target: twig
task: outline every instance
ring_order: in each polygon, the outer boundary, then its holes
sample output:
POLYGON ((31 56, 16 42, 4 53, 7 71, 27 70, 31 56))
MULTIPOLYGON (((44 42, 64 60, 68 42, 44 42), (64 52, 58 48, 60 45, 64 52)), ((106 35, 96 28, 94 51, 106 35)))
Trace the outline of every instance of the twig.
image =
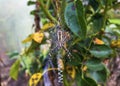
POLYGON ((106 0, 105 8, 104 12, 104 16, 103 20, 104 18, 103 23, 103 27, 105 30, 105 26, 107 18, 108 5, 108 3, 109 5, 108 0, 106 0))
POLYGON ((48 18, 50 20, 53 22, 57 23, 57 21, 50 13, 46 7, 45 9, 45 6, 42 0, 39 0, 38 2, 40 5, 42 10, 48 18))

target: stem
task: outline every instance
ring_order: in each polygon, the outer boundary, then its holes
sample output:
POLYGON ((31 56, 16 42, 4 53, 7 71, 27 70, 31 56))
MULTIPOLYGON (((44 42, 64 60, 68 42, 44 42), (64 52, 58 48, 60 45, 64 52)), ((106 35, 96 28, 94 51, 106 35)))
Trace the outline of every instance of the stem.
MULTIPOLYGON (((84 75, 83 71, 80 73, 82 73, 81 78, 84 79, 84 75)), ((83 66, 83 65, 82 63, 81 70, 82 70, 83 66)))
MULTIPOLYGON (((92 38, 87 49, 86 47, 85 50, 86 48, 85 57, 87 56, 87 52, 90 50, 93 40, 93 38, 92 38)), ((86 57, 85 59, 87 59, 86 57)), ((90 56, 89 55, 89 57, 90 57, 90 56)))
POLYGON ((64 17, 64 13, 66 5, 66 0, 62 0, 60 13, 61 17, 59 18, 61 18, 61 22, 60 22, 64 28, 67 27, 65 21, 64 17))
POLYGON ((57 14, 57 18, 61 17, 60 16, 61 5, 59 1, 60 0, 55 0, 56 10, 57 14))
POLYGON ((38 0, 39 4, 40 4, 41 8, 45 14, 48 18, 49 19, 53 22, 57 23, 57 21, 50 13, 47 9, 46 7, 45 9, 45 6, 42 0, 38 0))
POLYGON ((106 0, 105 8, 104 12, 104 16, 103 20, 104 18, 103 23, 103 28, 105 29, 106 24, 107 16, 108 5, 108 3, 109 5, 108 0, 106 0))
MULTIPOLYGON (((34 16, 35 28, 35 32, 38 32, 39 31, 41 27, 40 26, 40 18, 38 14, 36 12, 34 16)), ((39 11, 39 3, 36 3, 35 6, 37 8, 35 8, 38 13, 39 11)), ((39 47, 39 46, 35 48, 36 53, 37 51, 37 50, 41 49, 39 47)), ((38 57, 37 55, 36 57, 38 57)), ((36 0, 36 1, 37 1, 38 0, 36 0)))
POLYGON ((51 0, 51 3, 53 7, 54 15, 54 16, 58 17, 57 16, 56 8, 54 0, 51 0))
POLYGON ((49 9, 51 2, 51 0, 47 0, 46 8, 49 9))
POLYGON ((88 49, 89 50, 90 50, 93 40, 93 38, 92 38, 89 44, 88 49))

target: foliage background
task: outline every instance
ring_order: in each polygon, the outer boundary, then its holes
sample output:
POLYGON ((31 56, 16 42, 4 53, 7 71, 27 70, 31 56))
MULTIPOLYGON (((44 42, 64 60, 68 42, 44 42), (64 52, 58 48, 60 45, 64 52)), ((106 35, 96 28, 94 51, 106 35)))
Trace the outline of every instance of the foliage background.
MULTIPOLYGON (((18 29, 17 31, 19 32, 18 29)), ((16 25, 16 24, 15 23, 15 25, 16 25)), ((19 25, 18 26, 19 28, 19 25)), ((17 33, 17 32, 16 31, 16 33, 17 33)))

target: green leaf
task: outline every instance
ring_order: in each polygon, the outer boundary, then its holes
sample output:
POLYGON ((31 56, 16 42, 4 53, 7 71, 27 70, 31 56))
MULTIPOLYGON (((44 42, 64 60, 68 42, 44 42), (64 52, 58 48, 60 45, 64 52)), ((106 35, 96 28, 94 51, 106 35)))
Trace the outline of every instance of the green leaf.
POLYGON ((82 86, 81 83, 82 79, 81 75, 82 77, 82 75, 81 71, 77 71, 76 75, 75 80, 77 84, 77 86, 82 86))
POLYGON ((87 37, 86 36, 87 26, 85 18, 85 12, 82 2, 79 0, 77 0, 75 3, 77 16, 78 20, 78 22, 80 26, 82 33, 81 33, 83 38, 87 37))
POLYGON ((96 71, 103 70, 104 66, 102 62, 101 64, 101 61, 98 59, 91 59, 87 61, 86 64, 87 68, 93 71, 96 71))
MULTIPOLYGON (((72 53, 72 57, 71 57, 69 61, 68 59, 68 64, 74 66, 80 65, 83 57, 81 56, 77 53, 72 53)), ((69 60, 69 57, 68 58, 69 60)))
POLYGON ((100 71, 95 71, 97 72, 91 72, 91 74, 92 78, 93 78, 98 82, 102 82, 102 83, 106 80, 106 76, 104 72, 100 71))
POLYGON ((110 43, 111 39, 109 37, 105 36, 103 36, 102 39, 106 45, 110 46, 110 43))
POLYGON ((107 26, 107 28, 105 30, 106 33, 110 33, 105 35, 108 37, 111 36, 117 36, 119 39, 120 35, 120 25, 110 24, 112 25, 107 26))
POLYGON ((19 68, 20 64, 20 60, 19 59, 15 61, 15 62, 11 67, 10 71, 10 75, 13 79, 17 80, 18 76, 19 68))
POLYGON ((34 1, 28 1, 27 5, 29 6, 30 5, 35 5, 37 3, 34 1))
POLYGON ((81 73, 77 73, 76 75, 76 79, 75 77, 77 84, 77 86, 97 86, 97 84, 92 78, 88 77, 82 77, 82 74, 81 73))
POLYGON ((89 4, 90 4, 96 12, 97 8, 98 10, 99 4, 97 0, 89 0, 89 4))
POLYGON ((116 36, 120 37, 120 27, 116 28, 113 28, 113 32, 116 36))
POLYGON ((32 10, 30 13, 32 15, 34 15, 38 12, 36 10, 32 10))
POLYGON ((98 86, 96 82, 94 82, 96 81, 89 77, 84 77, 83 80, 84 83, 82 83, 82 86, 98 86), (84 84, 86 85, 83 85, 84 84))
POLYGON ((29 47, 25 52, 26 55, 32 52, 36 49, 39 48, 40 44, 40 43, 35 42, 37 41, 32 40, 32 42, 30 46, 29 47))
POLYGON ((113 50, 109 47, 105 45, 97 45, 93 46, 93 47, 90 51, 90 53, 94 56, 98 58, 108 58, 112 53, 113 55, 113 50))
POLYGON ((87 38, 85 39, 80 41, 79 44, 80 47, 85 48, 89 47, 91 41, 93 41, 93 39, 91 38, 87 38))
POLYGON ((11 58, 13 58, 19 55, 19 52, 15 51, 13 52, 7 53, 7 55, 11 58))
POLYGON ((109 74, 109 72, 106 66, 104 66, 104 69, 100 71, 89 71, 90 75, 90 77, 91 77, 98 83, 105 83, 109 74))
POLYGON ((93 32, 95 32, 95 33, 100 31, 102 29, 103 25, 103 16, 100 14, 95 14, 93 17, 93 32))
POLYGON ((71 2, 66 6, 64 14, 65 20, 65 21, 67 25, 74 34, 75 35, 79 37, 83 36, 82 35, 82 31, 78 21, 76 12, 74 3, 72 2, 71 2))
POLYGON ((29 69, 30 68, 32 63, 34 63, 34 60, 32 58, 33 56, 34 58, 33 53, 29 53, 28 55, 23 55, 21 59, 23 61, 21 63, 22 67, 29 69))
POLYGON ((120 25, 120 19, 109 19, 109 22, 113 24, 117 24, 120 25))

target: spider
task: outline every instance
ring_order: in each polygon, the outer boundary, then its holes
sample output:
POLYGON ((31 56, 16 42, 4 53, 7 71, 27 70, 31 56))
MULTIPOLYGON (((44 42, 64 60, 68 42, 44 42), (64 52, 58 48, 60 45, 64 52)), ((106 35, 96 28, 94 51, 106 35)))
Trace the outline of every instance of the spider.
POLYGON ((69 60, 71 55, 71 54, 67 48, 65 47, 66 41, 67 43, 70 39, 70 34, 67 32, 61 29, 60 26, 57 26, 56 33, 54 34, 53 41, 53 45, 55 45, 54 48, 51 49, 52 52, 58 51, 63 48, 68 54, 69 60))
POLYGON ((60 85, 61 86, 63 86, 60 84, 63 84, 63 73, 64 65, 61 58, 63 56, 58 52, 62 49, 64 49, 66 51, 69 58, 71 61, 70 56, 72 56, 68 49, 65 47, 65 45, 70 39, 70 34, 64 30, 62 30, 60 26, 56 26, 55 30, 55 34, 54 32, 52 36, 52 41, 51 46, 52 48, 49 54, 51 57, 51 54, 52 52, 57 53, 56 59, 57 57, 58 71, 58 81, 60 85))

